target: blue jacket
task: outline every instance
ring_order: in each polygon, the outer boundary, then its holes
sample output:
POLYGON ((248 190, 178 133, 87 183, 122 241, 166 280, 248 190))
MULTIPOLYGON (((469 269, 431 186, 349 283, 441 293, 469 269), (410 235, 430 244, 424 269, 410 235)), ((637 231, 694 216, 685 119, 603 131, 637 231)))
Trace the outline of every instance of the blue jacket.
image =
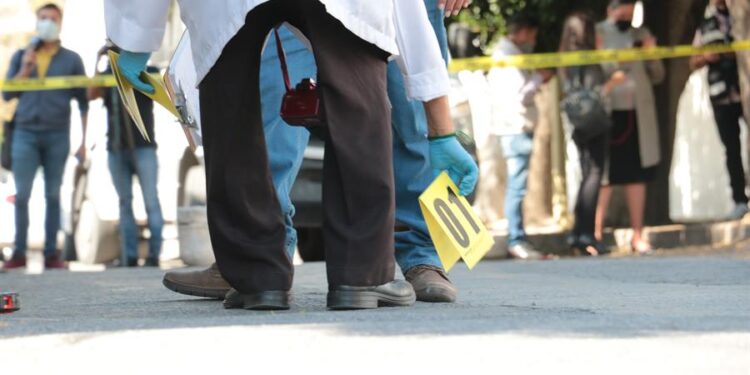
MULTIPOLYGON (((80 113, 86 113, 89 107, 85 88, 66 89, 22 92, 4 91, 3 98, 7 101, 15 98, 19 99, 15 115, 15 127, 31 130, 57 130, 68 129, 70 125, 71 108, 70 101, 75 98, 78 102, 80 113)), ((78 75, 85 75, 85 69, 81 58, 77 53, 61 47, 57 54, 51 60, 46 77, 78 75)), ((7 79, 11 79, 20 71, 24 50, 19 50, 13 55, 7 75, 7 79)), ((30 78, 38 78, 36 67, 31 73, 30 78)))

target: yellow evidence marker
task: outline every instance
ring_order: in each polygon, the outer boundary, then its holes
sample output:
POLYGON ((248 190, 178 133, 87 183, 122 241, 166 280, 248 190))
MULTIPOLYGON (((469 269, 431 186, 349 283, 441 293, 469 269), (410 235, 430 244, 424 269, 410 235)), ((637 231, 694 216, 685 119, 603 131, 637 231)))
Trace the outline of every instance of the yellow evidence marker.
MULTIPOLYGON (((110 64, 117 83, 118 91, 127 110, 131 118, 141 134, 147 141, 151 141, 147 133, 135 98, 134 87, 124 78, 119 70, 118 64, 119 54, 113 51, 109 51, 110 64)), ((158 78, 144 72, 140 78, 154 87, 155 91, 153 94, 142 92, 145 95, 162 106, 178 118, 180 118, 180 114, 172 102, 163 82, 158 78)))
POLYGON ((470 270, 487 254, 494 244, 494 239, 483 224, 477 217, 468 201, 460 195, 459 190, 446 172, 442 172, 438 177, 424 192, 419 198, 421 209, 439 257, 446 271, 449 271, 457 262, 462 258, 470 270))

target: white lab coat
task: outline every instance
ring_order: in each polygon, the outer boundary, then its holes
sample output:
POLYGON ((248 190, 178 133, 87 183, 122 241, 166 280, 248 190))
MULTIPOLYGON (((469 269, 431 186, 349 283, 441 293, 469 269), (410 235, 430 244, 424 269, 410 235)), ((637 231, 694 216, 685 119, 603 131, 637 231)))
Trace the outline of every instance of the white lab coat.
MULTIPOLYGON (((345 27, 361 38, 394 55, 399 55, 398 62, 404 76, 409 98, 424 101, 447 95, 450 87, 447 71, 433 30, 428 20, 423 0, 318 0, 325 5, 328 13, 342 22, 345 27)), ((195 60, 197 82, 201 81, 215 64, 228 41, 244 26, 247 13, 267 0, 179 0, 182 19, 190 32, 192 53, 195 60)), ((150 52, 158 49, 163 38, 170 0, 105 0, 105 15, 108 37, 122 49, 134 52, 150 52)))

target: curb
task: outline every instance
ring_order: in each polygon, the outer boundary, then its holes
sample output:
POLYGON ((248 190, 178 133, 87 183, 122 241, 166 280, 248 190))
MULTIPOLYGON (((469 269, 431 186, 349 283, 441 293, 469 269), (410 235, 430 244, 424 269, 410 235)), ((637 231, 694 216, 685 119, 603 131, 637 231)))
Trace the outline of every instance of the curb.
MULTIPOLYGON (((740 221, 732 221, 676 224, 648 227, 644 228, 644 235, 655 249, 666 250, 688 247, 702 246, 719 247, 729 246, 750 238, 750 220, 746 219, 740 221)), ((529 233, 529 241, 544 252, 561 256, 570 256, 574 255, 567 246, 567 231, 559 230, 552 233, 529 233)), ((614 251, 628 253, 630 249, 629 240, 632 236, 632 229, 614 229, 606 232, 604 241, 606 245, 612 247, 614 251)), ((484 259, 503 259, 508 257, 507 250, 507 234, 494 232, 495 244, 484 259)))

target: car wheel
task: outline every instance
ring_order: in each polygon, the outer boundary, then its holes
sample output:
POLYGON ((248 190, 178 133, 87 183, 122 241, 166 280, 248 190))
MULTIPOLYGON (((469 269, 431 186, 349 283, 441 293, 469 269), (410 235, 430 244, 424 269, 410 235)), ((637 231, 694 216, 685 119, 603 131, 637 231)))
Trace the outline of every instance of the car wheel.
POLYGON ((78 219, 78 224, 73 236, 74 244, 79 261, 89 264, 98 264, 111 262, 119 257, 120 251, 118 228, 117 222, 113 221, 104 221, 99 218, 91 201, 86 200, 82 203, 78 219))

